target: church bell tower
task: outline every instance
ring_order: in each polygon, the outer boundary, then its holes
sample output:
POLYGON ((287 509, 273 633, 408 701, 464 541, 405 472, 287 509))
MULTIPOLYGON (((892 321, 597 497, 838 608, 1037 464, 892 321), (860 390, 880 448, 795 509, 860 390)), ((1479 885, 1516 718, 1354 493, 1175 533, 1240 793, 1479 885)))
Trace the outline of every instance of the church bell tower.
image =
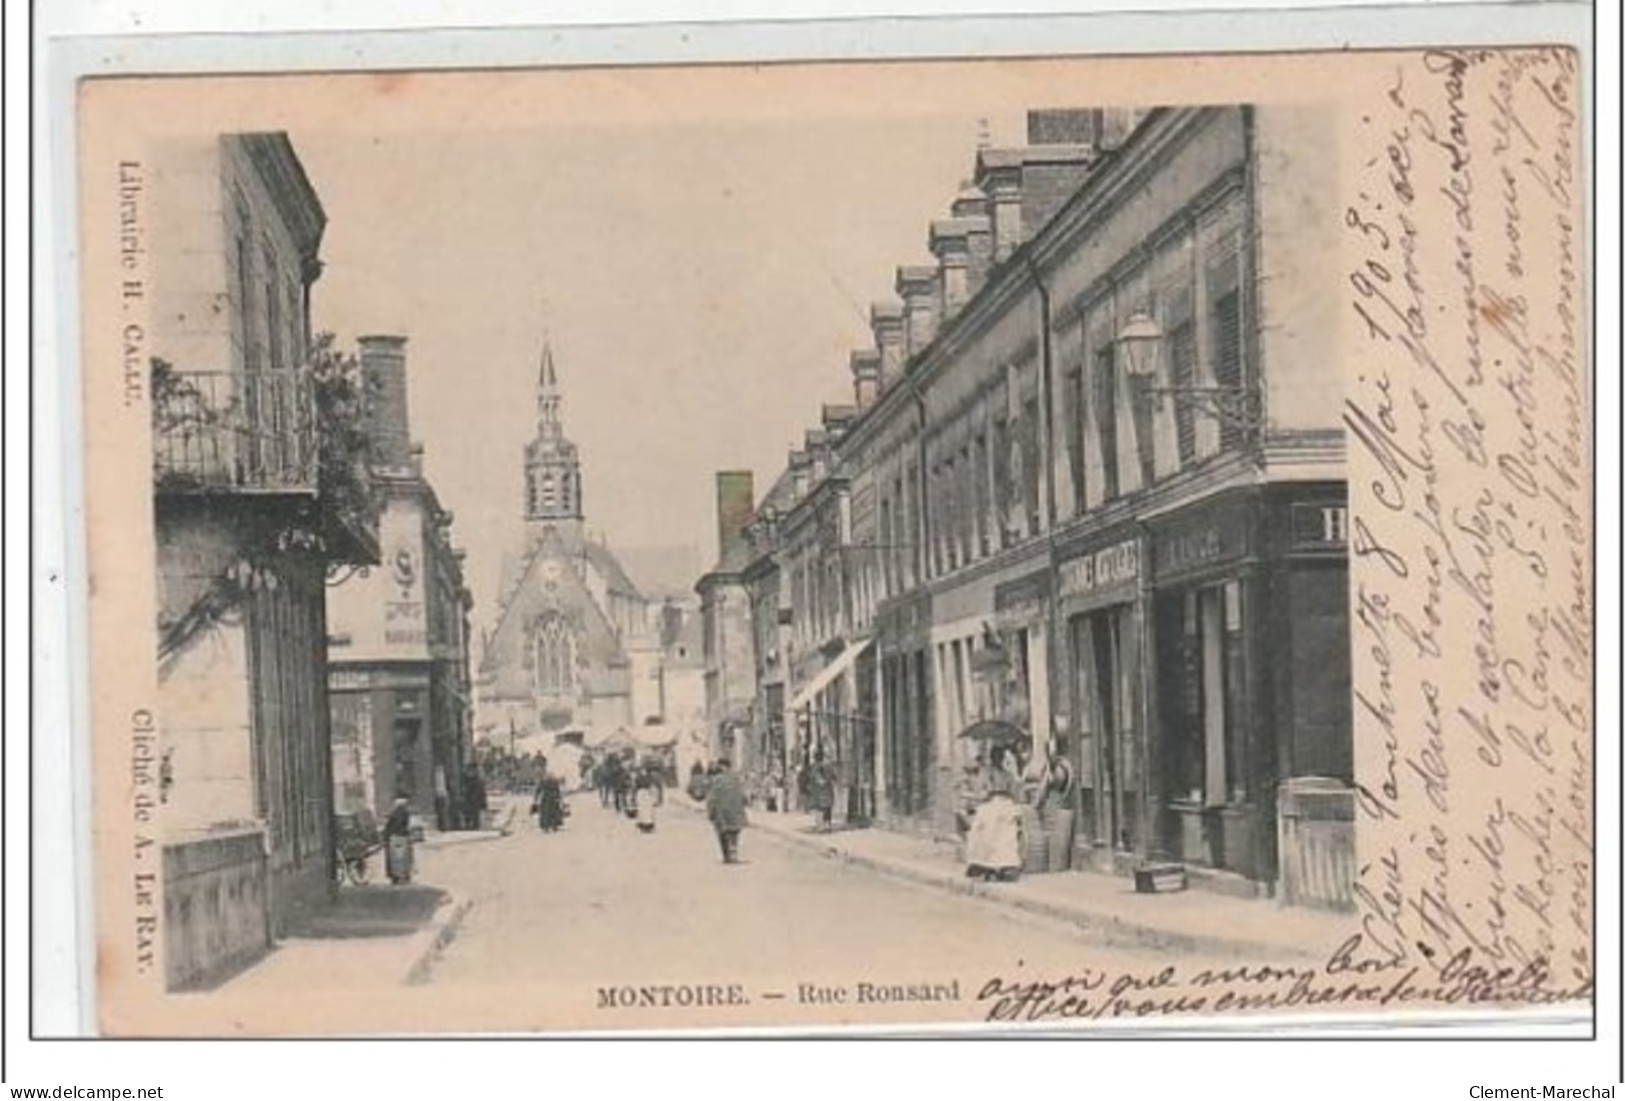
POLYGON ((537 385, 537 434, 525 449, 525 517, 528 522, 579 526, 583 519, 580 462, 576 446, 564 436, 561 418, 561 395, 549 340, 544 340, 537 385))

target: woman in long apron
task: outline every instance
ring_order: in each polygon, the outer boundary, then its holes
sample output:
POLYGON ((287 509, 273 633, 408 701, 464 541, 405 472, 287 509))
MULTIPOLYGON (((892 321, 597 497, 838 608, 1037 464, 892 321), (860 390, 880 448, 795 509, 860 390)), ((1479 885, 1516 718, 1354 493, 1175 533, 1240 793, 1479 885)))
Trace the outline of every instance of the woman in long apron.
POLYGON ((414 857, 411 830, 411 813, 408 799, 403 795, 398 796, 386 820, 383 831, 385 850, 386 874, 391 884, 400 885, 410 883, 413 872, 414 857))
POLYGON ((974 878, 1013 880, 1018 877, 1022 863, 1020 783, 1015 774, 1007 767, 1007 752, 1004 747, 992 747, 981 787, 984 794, 972 817, 966 843, 966 874, 974 878))
POLYGON ((636 823, 639 831, 646 834, 654 832, 656 824, 656 809, 661 797, 661 785, 653 768, 647 766, 639 772, 634 796, 636 809, 636 823))

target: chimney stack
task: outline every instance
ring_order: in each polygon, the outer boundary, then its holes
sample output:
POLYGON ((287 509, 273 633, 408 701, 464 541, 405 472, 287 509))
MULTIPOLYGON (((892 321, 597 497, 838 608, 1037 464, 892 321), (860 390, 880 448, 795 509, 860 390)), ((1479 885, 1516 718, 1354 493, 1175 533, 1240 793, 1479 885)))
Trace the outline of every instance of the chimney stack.
POLYGON ((804 436, 804 451, 808 458, 811 479, 815 483, 822 480, 828 472, 829 444, 828 433, 822 428, 806 429, 804 436))
POLYGON ((1093 108, 1036 110, 1028 113, 1028 145, 1020 148, 988 149, 978 151, 975 182, 989 198, 992 227, 992 254, 994 262, 1002 262, 1039 231, 1077 191, 1090 172, 1098 156, 1103 112, 1093 108))
POLYGON ((972 233, 987 232, 987 219, 983 217, 965 217, 932 221, 930 229, 929 248, 939 261, 943 320, 951 319, 975 292, 980 282, 974 279, 971 246, 972 233))
POLYGON ((366 431, 371 443, 374 466, 404 468, 413 461, 413 449, 410 437, 410 424, 404 349, 407 338, 397 335, 368 335, 358 338, 359 360, 365 392, 363 404, 366 431))
POLYGON ((855 406, 847 404, 824 404, 821 411, 821 420, 829 445, 832 449, 845 434, 857 416, 858 411, 855 406))
POLYGON ((904 372, 907 358, 907 346, 904 308, 895 302, 878 302, 871 305, 870 319, 876 347, 879 355, 879 384, 881 388, 888 386, 904 372))
POLYGON ((936 267, 923 265, 899 266, 896 271, 895 289, 904 302, 905 356, 908 360, 919 354, 935 338, 939 312, 938 295, 938 273, 936 267))
POLYGON ((851 352, 850 369, 853 379, 854 402, 858 410, 865 410, 873 404, 878 395, 882 369, 882 357, 880 351, 870 350, 851 352))
POLYGON ((753 474, 749 471, 721 471, 716 474, 717 509, 719 561, 725 568, 748 560, 750 553, 748 528, 754 517, 753 474))
POLYGON ((1030 110, 1027 117, 1027 142, 1029 146, 1058 145, 1078 145, 1095 146, 1099 144, 1102 117, 1106 112, 1096 108, 1050 108, 1030 110))
POLYGON ((791 476, 791 482, 794 496, 797 502, 804 498, 811 486, 811 460, 805 451, 792 449, 789 453, 787 463, 791 476))

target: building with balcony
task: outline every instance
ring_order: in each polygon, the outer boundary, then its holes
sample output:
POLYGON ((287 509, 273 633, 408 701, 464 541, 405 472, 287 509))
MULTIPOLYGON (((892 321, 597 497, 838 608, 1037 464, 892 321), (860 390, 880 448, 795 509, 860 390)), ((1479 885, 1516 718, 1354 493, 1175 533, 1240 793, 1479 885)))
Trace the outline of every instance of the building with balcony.
POLYGON ((423 473, 422 450, 411 442, 404 338, 396 336, 360 337, 360 369, 367 386, 367 432, 372 441, 371 470, 379 501, 380 568, 338 571, 328 583, 328 671, 335 805, 339 813, 386 814, 395 796, 405 795, 424 822, 443 831, 463 823, 464 775, 473 762, 473 703, 469 661, 471 594, 463 581, 463 552, 451 542, 452 517, 423 473))
POLYGON ((326 215, 286 135, 267 132, 168 145, 152 176, 151 383, 157 561, 158 677, 167 977, 171 988, 208 982, 257 957, 305 909, 324 901, 332 887, 332 812, 326 673, 325 577, 336 564, 377 562, 376 526, 357 416, 359 389, 341 361, 311 341, 308 307, 326 215))
POLYGON ((1032 111, 1025 147, 979 149, 970 182, 926 236, 934 261, 896 269, 897 301, 872 307, 873 344, 850 360, 857 410, 784 507, 777 553, 790 601, 793 707, 856 645, 856 685, 842 705, 874 714, 875 817, 894 828, 951 836, 959 777, 976 749, 958 734, 979 719, 1002 719, 1026 730, 1028 761, 1062 755, 1076 779, 1060 843, 1071 866, 1121 873, 1152 863, 1182 863, 1194 882, 1243 894, 1278 892, 1309 903, 1346 906, 1352 866, 1352 772, 1344 449, 1339 386, 1323 348, 1336 332, 1335 297, 1320 259, 1332 249, 1333 158, 1306 155, 1324 124, 1312 109, 1233 107, 1032 111))

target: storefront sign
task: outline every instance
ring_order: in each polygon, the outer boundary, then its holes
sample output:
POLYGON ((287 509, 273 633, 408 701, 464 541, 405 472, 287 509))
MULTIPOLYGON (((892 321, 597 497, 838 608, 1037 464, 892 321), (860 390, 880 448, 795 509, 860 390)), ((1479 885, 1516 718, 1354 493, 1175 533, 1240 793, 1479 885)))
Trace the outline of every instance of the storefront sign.
POLYGON ((1187 519, 1176 521, 1154 534, 1153 563, 1158 579, 1201 570, 1245 556, 1249 548, 1249 527, 1252 510, 1239 500, 1226 508, 1210 508, 1187 519))
POLYGON ((1059 565, 1060 592, 1063 597, 1090 595, 1098 591, 1131 586, 1139 578, 1139 543, 1137 539, 1129 539, 1065 561, 1059 565))
POLYGON ((1050 596, 1050 573, 1047 568, 997 586, 994 593, 994 607, 997 612, 1043 604, 1050 596))
POLYGON ((1291 506, 1291 538, 1293 547, 1305 549, 1322 548, 1332 549, 1347 546, 1347 506, 1342 503, 1296 503, 1291 506))

